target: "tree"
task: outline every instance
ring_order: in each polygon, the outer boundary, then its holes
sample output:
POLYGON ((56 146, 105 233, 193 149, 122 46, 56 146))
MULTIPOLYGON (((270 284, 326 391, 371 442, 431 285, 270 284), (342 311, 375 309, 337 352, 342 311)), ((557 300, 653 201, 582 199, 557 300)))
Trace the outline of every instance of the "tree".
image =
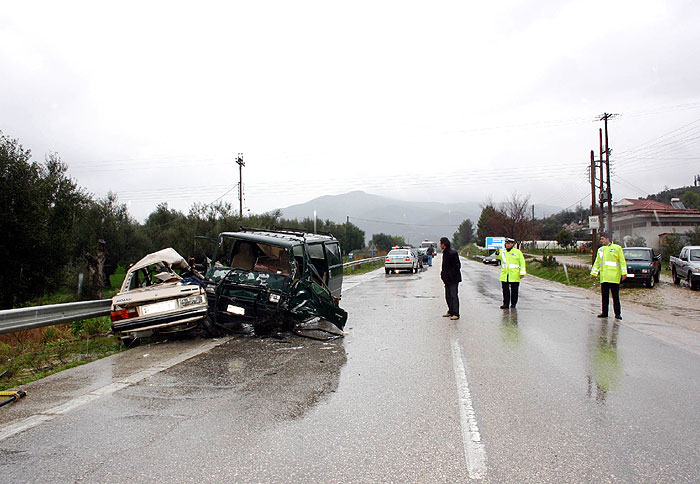
POLYGON ((457 230, 453 235, 453 240, 454 248, 458 249, 467 245, 474 240, 474 230, 472 222, 470 219, 465 219, 459 226, 457 230))
POLYGON ((503 214, 497 210, 491 203, 490 203, 482 207, 482 211, 478 222, 477 223, 477 240, 479 244, 483 246, 485 243, 485 238, 492 236, 505 236, 503 232, 504 228, 503 214))
POLYGON ((700 209, 700 194, 690 190, 688 190, 681 196, 681 200, 686 208, 700 209))
POLYGON ((688 240, 688 245, 700 245, 700 226, 695 226, 694 229, 693 229, 689 231, 685 234, 688 240))
POLYGON ((565 248, 571 246, 574 242, 573 234, 569 231, 565 229, 561 229, 556 235, 555 239, 561 247, 565 248))
POLYGON ((46 291, 58 289, 64 278, 65 268, 74 252, 74 223, 89 202, 89 196, 66 175, 67 167, 56 154, 49 154, 43 163, 31 162, 31 151, 23 149, 18 141, 7 137, 0 131, 0 215, 4 229, 0 233, 0 246, 4 259, 0 272, 0 307, 8 308, 42 294, 46 291))
POLYGON ((511 197, 502 204, 500 211, 502 215, 503 225, 503 230, 502 235, 513 238, 517 241, 522 241, 530 238, 533 234, 533 223, 529 215, 529 206, 530 196, 520 196, 515 192, 511 197))
POLYGON ((670 256, 678 256, 683 246, 684 245, 680 234, 679 234, 674 231, 673 234, 665 236, 663 239, 661 246, 662 259, 668 264, 670 256))
POLYGON ((372 240, 379 251, 380 250, 386 252, 390 251, 393 246, 401 246, 406 245, 404 238, 400 236, 393 236, 381 233, 379 234, 373 234, 372 240))

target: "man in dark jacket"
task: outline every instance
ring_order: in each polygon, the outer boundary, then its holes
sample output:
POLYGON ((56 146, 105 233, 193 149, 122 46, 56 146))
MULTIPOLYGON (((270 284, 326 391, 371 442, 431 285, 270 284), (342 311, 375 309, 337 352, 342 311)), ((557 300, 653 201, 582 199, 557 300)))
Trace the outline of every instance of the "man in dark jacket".
POLYGON ((459 320, 459 309, 458 285, 461 280, 461 265, 458 253, 450 247, 450 240, 443 236, 440 240, 440 246, 442 250, 442 265, 441 278, 445 285, 445 296, 448 307, 448 312, 442 317, 448 317, 452 320, 459 320))

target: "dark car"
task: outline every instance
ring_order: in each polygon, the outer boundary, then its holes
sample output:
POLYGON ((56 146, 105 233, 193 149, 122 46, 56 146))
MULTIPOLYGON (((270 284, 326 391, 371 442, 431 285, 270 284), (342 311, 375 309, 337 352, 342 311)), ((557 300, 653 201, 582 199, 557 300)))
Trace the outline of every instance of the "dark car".
POLYGON ((627 283, 634 283, 636 282, 643 283, 649 288, 653 287, 655 283, 659 282, 661 267, 661 255, 656 253, 652 248, 642 247, 628 247, 622 249, 627 263, 627 277, 624 282, 627 283))
POLYGON ((484 264, 497 265, 497 266, 501 264, 501 260, 500 259, 496 254, 495 252, 491 254, 485 257, 484 256, 483 262, 484 264))
POLYGON ((277 231, 241 228, 240 232, 224 232, 218 236, 213 256, 208 265, 204 279, 209 300, 209 316, 205 324, 210 333, 237 331, 245 324, 252 325, 257 334, 279 327, 297 332, 314 327, 328 327, 327 323, 332 323, 339 335, 347 320, 347 313, 339 307, 342 286, 343 270, 340 243, 332 236, 282 230, 277 231))

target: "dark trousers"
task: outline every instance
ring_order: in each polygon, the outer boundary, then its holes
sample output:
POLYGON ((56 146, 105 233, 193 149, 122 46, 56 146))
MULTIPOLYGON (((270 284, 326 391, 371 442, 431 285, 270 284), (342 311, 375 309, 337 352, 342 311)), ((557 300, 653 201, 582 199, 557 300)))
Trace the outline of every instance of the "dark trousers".
POLYGON ((619 294, 619 289, 620 285, 616 283, 603 282, 601 285, 602 307, 602 314, 608 315, 609 303, 609 293, 612 293, 613 305, 614 313, 617 317, 621 315, 621 308, 619 294))
POLYGON ((454 316, 460 316, 459 309, 458 283, 445 283, 445 297, 448 307, 448 313, 454 316))
POLYGON ((502 281, 503 305, 505 306, 516 307, 518 300, 519 282, 514 282, 502 281))

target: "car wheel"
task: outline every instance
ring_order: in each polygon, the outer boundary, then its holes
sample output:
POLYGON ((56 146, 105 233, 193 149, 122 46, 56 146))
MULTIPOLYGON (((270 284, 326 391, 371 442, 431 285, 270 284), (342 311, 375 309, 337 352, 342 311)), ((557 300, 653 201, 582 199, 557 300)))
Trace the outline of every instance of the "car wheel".
POLYGON ((385 268, 385 270, 386 274, 390 274, 391 270, 390 272, 390 269, 385 268))
POLYGON ((659 283, 660 279, 660 271, 658 273, 657 271, 653 277, 655 283, 659 283))
POLYGON ((651 276, 646 282, 646 287, 651 288, 655 287, 654 286, 655 279, 654 276, 651 276))
POLYGON ((688 282, 691 289, 692 290, 696 290, 700 288, 700 280, 698 279, 694 279, 692 275, 693 274, 689 272, 688 277, 688 282))
POLYGON ((675 268, 672 269, 672 274, 673 282, 675 285, 679 285, 680 283, 680 278, 677 274, 675 268))

